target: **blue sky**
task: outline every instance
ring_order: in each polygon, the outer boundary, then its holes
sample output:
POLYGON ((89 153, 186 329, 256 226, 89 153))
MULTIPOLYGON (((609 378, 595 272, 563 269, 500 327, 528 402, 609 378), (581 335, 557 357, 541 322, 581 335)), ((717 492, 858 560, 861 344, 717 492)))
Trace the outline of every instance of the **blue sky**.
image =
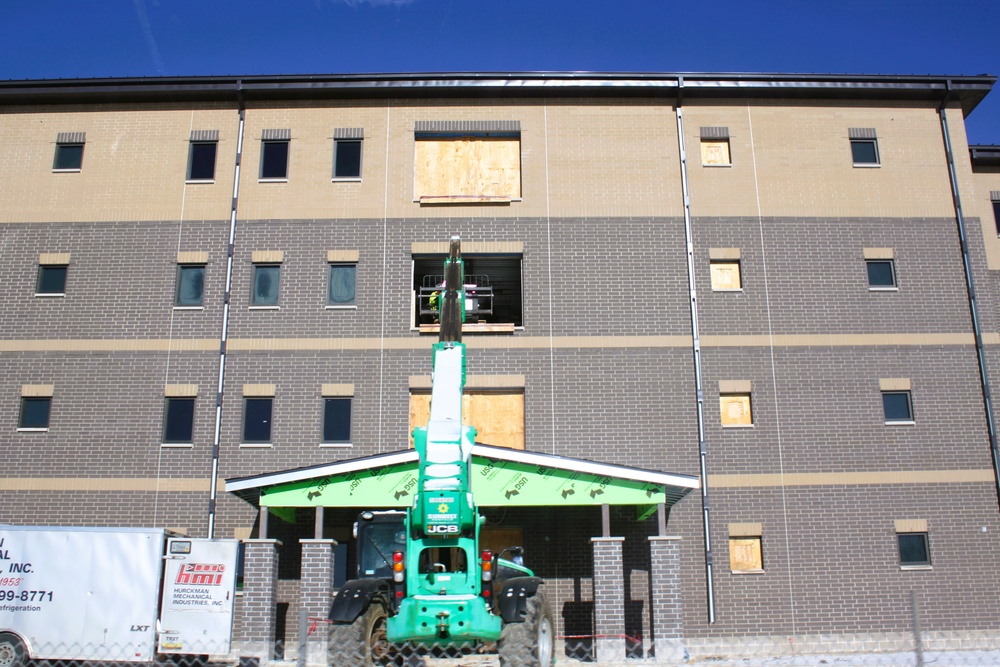
MULTIPOLYGON (((18 79, 137 76, 482 71, 762 72, 967 75, 1000 73, 1000 41, 993 33, 1000 20, 1000 0, 701 0, 619 0, 615 3, 593 0, 91 0, 0 0, 0 78, 18 79)), ((1000 143, 1000 84, 967 120, 972 143, 1000 143)))

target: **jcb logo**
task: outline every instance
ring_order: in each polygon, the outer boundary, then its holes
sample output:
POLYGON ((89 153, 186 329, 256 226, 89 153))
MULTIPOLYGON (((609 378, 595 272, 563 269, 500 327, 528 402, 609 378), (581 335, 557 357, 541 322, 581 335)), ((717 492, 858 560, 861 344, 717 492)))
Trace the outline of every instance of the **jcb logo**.
POLYGON ((455 534, 460 532, 458 526, 454 525, 428 525, 426 529, 426 533, 431 534, 455 534))

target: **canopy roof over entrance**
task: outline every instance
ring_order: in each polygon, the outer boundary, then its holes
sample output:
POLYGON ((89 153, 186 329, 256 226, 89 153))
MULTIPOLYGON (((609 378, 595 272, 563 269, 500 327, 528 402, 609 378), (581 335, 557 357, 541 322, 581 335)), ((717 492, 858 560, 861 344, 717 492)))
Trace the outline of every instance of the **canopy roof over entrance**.
MULTIPOLYGON (((479 506, 535 506, 628 505, 639 506, 639 516, 647 516, 661 503, 669 507, 700 486, 698 477, 660 472, 566 457, 476 444, 472 452, 472 488, 479 506)), ((226 490, 253 504, 271 509, 305 507, 405 508, 410 506, 417 484, 418 457, 415 449, 283 471, 226 480, 226 490)))

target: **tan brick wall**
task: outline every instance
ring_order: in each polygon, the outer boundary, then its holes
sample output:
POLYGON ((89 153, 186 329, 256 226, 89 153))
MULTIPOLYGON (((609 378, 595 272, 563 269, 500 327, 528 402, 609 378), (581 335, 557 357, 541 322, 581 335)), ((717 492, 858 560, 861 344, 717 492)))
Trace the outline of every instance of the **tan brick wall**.
MULTIPOLYGON (((247 108, 239 215, 241 219, 516 217, 675 216, 682 214, 676 122, 673 106, 665 101, 540 100, 517 106, 489 100, 445 102, 323 102, 247 108), (413 200, 414 123, 420 120, 517 120, 521 122, 522 200, 505 204, 421 205, 413 200), (339 127, 364 127, 362 181, 332 182, 333 129, 339 127), (291 129, 288 182, 258 182, 263 129, 291 129)), ((953 215, 938 116, 933 106, 796 105, 777 102, 750 106, 734 101, 683 107, 693 213, 697 216, 736 216, 759 210, 763 216, 937 217, 953 215), (730 129, 732 167, 701 166, 699 127, 720 125, 730 129), (880 168, 853 168, 847 132, 849 127, 876 127, 881 161, 880 168)), ((228 219, 236 146, 237 116, 235 108, 110 109, 94 108, 5 114, 0 131, 0 165, 9 180, 0 198, 0 222, 228 219), (191 129, 220 130, 215 183, 184 184, 191 129), (88 133, 81 172, 51 173, 56 134, 62 130, 88 133)), ((971 215, 986 214, 989 187, 971 187, 969 160, 957 160, 971 215)), ((968 154, 960 111, 950 112, 955 155, 968 154)), ((1000 266, 1000 241, 993 239, 997 259, 1000 266)))
MULTIPOLYGON (((831 103, 820 106, 778 102, 748 106, 736 102, 707 105, 694 104, 683 107, 693 215, 700 216, 743 216, 759 207, 762 216, 814 217, 819 216, 892 217, 953 217, 946 161, 938 114, 934 105, 869 106, 831 103), (727 126, 730 131, 732 167, 702 167, 699 150, 700 126, 727 126), (853 167, 848 132, 849 127, 876 128, 881 167, 875 168, 853 167)), ((956 110, 951 113, 956 156, 967 155, 961 113, 956 110)))
POLYGON ((0 171, 4 172, 5 186, 0 193, 0 222, 57 222, 137 220, 228 219, 235 157, 237 118, 236 109, 214 108, 204 105, 201 109, 132 107, 110 109, 105 107, 33 109, 32 113, 7 112, 0 123, 0 171), (215 184, 185 184, 190 130, 218 129, 220 134, 215 184), (81 172, 53 173, 52 166, 58 132, 86 132, 81 172))

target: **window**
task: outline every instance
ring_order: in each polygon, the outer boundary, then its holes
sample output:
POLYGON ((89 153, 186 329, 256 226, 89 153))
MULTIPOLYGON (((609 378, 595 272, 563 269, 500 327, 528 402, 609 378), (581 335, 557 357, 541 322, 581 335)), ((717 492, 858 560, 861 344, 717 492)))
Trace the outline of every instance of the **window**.
MULTIPOLYGON (((492 446, 523 450, 525 446, 524 376, 483 376, 469 375, 463 396, 462 418, 464 426, 475 425, 477 431, 476 442, 492 446)), ((430 416, 431 392, 431 376, 412 376, 410 380, 409 424, 410 442, 411 447, 413 428, 427 426, 430 416)))
POLYGON ((272 424, 272 411, 273 397, 244 398, 244 417, 242 443, 253 444, 265 444, 271 442, 272 424))
POLYGON ((995 226, 998 236, 1000 236, 1000 191, 991 191, 991 200, 994 217, 995 226))
POLYGON ((178 265, 177 288, 175 298, 175 306, 182 307, 196 307, 203 306, 205 269, 205 265, 178 265))
POLYGON ((897 288, 893 260, 889 259, 881 259, 879 260, 866 260, 866 264, 869 288, 872 290, 880 290, 893 289, 897 288))
POLYGON ((335 398, 324 398, 323 425, 322 443, 348 444, 351 439, 351 409, 352 399, 348 397, 337 397, 335 398))
POLYGON ((195 399, 187 397, 167 397, 165 405, 163 443, 193 443, 193 428, 195 399))
POLYGON ((735 574, 750 573, 763 573, 762 548, 762 538, 758 536, 731 536, 729 540, 730 562, 731 572, 735 574))
POLYGON ((19 429, 38 430, 47 430, 49 426, 51 402, 51 397, 22 397, 22 402, 19 423, 19 429))
POLYGON ((880 165, 878 146, 878 141, 876 137, 876 132, 874 128, 849 128, 849 136, 853 163, 855 167, 871 167, 880 165))
POLYGON ((424 204, 481 203, 503 203, 521 199, 520 141, 521 130, 519 121, 417 121, 415 128, 414 200, 424 204))
POLYGON ((291 129, 265 129, 262 134, 261 164, 259 179, 264 180, 284 180, 288 178, 289 148, 291 136, 291 129))
POLYGON ((355 305, 356 289, 356 264, 338 264, 330 263, 329 272, 327 303, 329 307, 346 307, 355 305))
POLYGON ((882 397, 885 419, 886 423, 913 423, 913 418, 910 391, 882 391, 882 397))
POLYGON ((69 132, 57 134, 56 146, 53 164, 53 171, 62 171, 75 172, 81 170, 85 139, 85 132, 69 132))
MULTIPOLYGON (((523 247, 519 242, 501 243, 469 243, 462 244, 466 289, 466 324, 488 324, 496 326, 523 327, 522 292, 522 265, 523 247)), ((414 327, 436 324, 437 320, 437 294, 444 280, 443 265, 447 250, 447 243, 414 243, 413 248, 413 283, 414 327)))
POLYGON ((749 393, 741 393, 739 394, 724 394, 720 396, 720 406, 722 425, 728 427, 749 426, 753 424, 751 406, 751 398, 749 393))
POLYGON ((725 380, 719 382, 720 406, 721 423, 723 427, 747 427, 753 425, 752 405, 751 400, 752 382, 745 380, 725 380))
POLYGON ((701 154, 703 166, 731 166, 729 134, 728 127, 701 127, 701 154))
POLYGON ((738 291, 742 290, 740 267, 740 261, 724 260, 712 261, 710 265, 711 275, 711 285, 713 291, 738 291))
POLYGON ((361 176, 363 128, 336 128, 334 134, 333 180, 359 180, 361 176))
POLYGON ((64 265, 43 265, 39 265, 38 279, 36 287, 36 295, 59 296, 63 296, 65 293, 68 266, 64 265))
POLYGON ((280 265, 265 265, 255 264, 253 271, 253 286, 251 306, 278 306, 280 276, 280 265))
POLYGON ((902 567, 927 567, 931 565, 929 550, 928 532, 913 532, 911 533, 897 533, 897 537, 899 556, 899 562, 902 567))
POLYGON ((194 181, 214 181, 217 149, 217 141, 192 141, 190 145, 187 180, 194 181))

